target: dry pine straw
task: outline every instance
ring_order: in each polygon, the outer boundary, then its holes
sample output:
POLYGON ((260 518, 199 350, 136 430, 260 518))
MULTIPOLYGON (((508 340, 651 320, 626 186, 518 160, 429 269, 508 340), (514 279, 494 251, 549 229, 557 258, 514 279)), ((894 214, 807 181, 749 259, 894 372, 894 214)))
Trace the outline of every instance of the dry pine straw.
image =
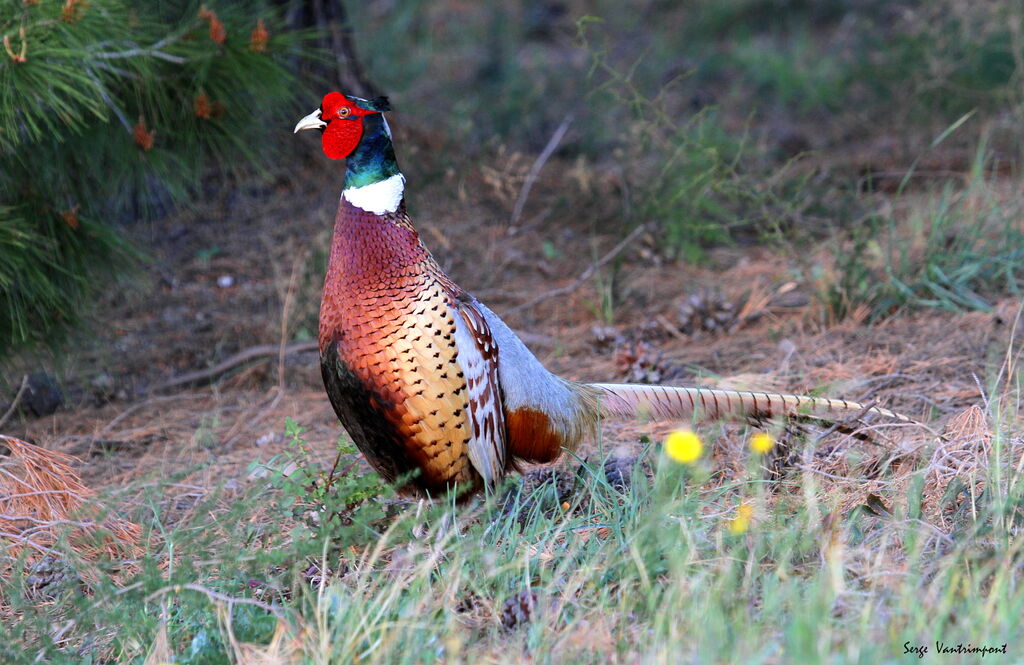
POLYGON ((65 454, 48 450, 13 437, 0 435, 0 444, 6 447, 8 454, 0 464, 0 539, 5 541, 4 567, 10 564, 25 547, 40 553, 53 553, 52 548, 62 532, 68 530, 71 544, 84 556, 91 557, 102 553, 110 556, 139 554, 138 543, 140 529, 138 525, 117 517, 104 517, 93 502, 97 494, 84 485, 72 466, 77 460, 65 454), (102 530, 103 536, 95 537, 102 530))

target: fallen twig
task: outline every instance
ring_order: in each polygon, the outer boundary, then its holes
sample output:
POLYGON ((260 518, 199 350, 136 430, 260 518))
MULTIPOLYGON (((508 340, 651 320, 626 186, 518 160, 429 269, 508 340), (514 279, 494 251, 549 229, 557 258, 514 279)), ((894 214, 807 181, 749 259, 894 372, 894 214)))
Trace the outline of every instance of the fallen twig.
POLYGON ((210 601, 225 603, 230 607, 235 604, 243 604, 252 605, 264 610, 280 618, 284 618, 284 613, 280 607, 268 604, 254 599, 234 597, 221 593, 195 583, 188 583, 183 585, 172 585, 157 590, 146 596, 145 600, 148 602, 170 593, 179 593, 184 590, 189 590, 204 594, 210 601))
POLYGON ((508 312, 515 313, 530 308, 548 299, 573 293, 591 278, 596 271, 615 258, 646 230, 646 225, 642 224, 637 227, 606 254, 593 263, 570 284, 541 294, 527 302, 511 308, 508 312))
POLYGON ((28 385, 28 374, 24 375, 19 389, 9 407, 0 419, 0 429, 4 426, 17 407, 28 385))
POLYGON ((573 114, 568 114, 555 131, 542 151, 536 159, 528 172, 515 203, 510 220, 510 226, 514 227, 520 218, 532 187, 544 165, 557 148, 567 131, 573 120, 573 114))
POLYGON ((686 335, 666 317, 662 314, 658 314, 654 318, 662 327, 665 330, 675 338, 681 341, 689 341, 686 335))
POLYGON ((185 373, 152 388, 150 392, 158 392, 181 386, 208 382, 220 375, 242 364, 256 360, 263 362, 284 355, 318 349, 318 342, 310 341, 294 342, 286 346, 283 355, 281 345, 275 344, 258 345, 244 349, 215 365, 209 368, 185 373))

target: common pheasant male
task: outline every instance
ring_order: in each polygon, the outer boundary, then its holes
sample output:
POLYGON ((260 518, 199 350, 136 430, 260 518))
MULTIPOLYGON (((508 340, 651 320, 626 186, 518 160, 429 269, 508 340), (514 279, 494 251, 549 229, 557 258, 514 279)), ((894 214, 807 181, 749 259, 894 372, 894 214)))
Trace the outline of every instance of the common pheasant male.
MULTIPOLYGON (((601 417, 647 415, 655 419, 714 418, 763 418, 797 413, 864 410, 860 403, 783 394, 624 384, 584 384, 550 374, 499 317, 456 284, 438 265, 409 221, 404 199, 405 178, 398 168, 388 125, 382 113, 391 110, 385 97, 368 100, 332 92, 324 96, 320 108, 300 120, 294 130, 320 129, 324 153, 331 159, 347 159, 345 179, 336 219, 320 311, 319 343, 322 375, 329 398, 345 429, 371 464, 389 481, 410 474, 409 486, 435 495, 452 489, 462 495, 495 486, 518 460, 548 463, 595 431, 601 417)), ((872 407, 874 413, 906 420, 890 411, 872 407)))

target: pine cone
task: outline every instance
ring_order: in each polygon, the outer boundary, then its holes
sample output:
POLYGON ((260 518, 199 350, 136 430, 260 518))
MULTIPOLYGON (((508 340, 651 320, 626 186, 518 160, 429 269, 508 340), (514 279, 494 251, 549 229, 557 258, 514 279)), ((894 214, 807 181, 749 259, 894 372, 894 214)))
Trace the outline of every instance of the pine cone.
POLYGON ((56 599, 63 592, 71 588, 78 581, 73 570, 62 560, 51 555, 47 555, 32 565, 25 580, 25 590, 24 594, 27 600, 34 601, 47 601, 56 599))
POLYGON ((735 306, 720 293, 706 290, 691 295, 681 304, 677 318, 682 332, 690 335, 704 331, 713 333, 722 332, 730 332, 737 322, 737 315, 735 306))
POLYGON ((657 384, 675 377, 681 373, 681 368, 676 364, 665 359, 660 351, 652 348, 646 343, 640 342, 623 349, 615 358, 617 364, 621 369, 625 381, 632 383, 657 384))
POLYGON ((535 493, 545 486, 554 485, 557 498, 559 504, 572 498, 575 482, 575 476, 566 470, 554 468, 535 468, 522 475, 525 492, 535 493))
POLYGON ((522 475, 518 484, 512 484, 501 499, 502 513, 507 514, 515 513, 516 519, 521 523, 525 522, 539 505, 542 515, 551 517, 561 511, 563 504, 572 501, 576 479, 575 475, 562 469, 546 468, 536 468, 528 471, 522 475))
POLYGON ((591 343, 595 351, 602 352, 609 352, 613 349, 624 343, 625 339, 616 328, 609 326, 595 326, 592 327, 592 338, 591 343))
POLYGON ((537 594, 531 590, 524 590, 515 594, 506 600, 500 616, 502 627, 507 630, 511 630, 529 623, 535 618, 537 607, 537 594))
POLYGON ((458 614, 465 614, 477 612, 483 607, 482 599, 474 591, 470 590, 459 598, 457 603, 451 609, 458 614))
POLYGON ((604 464, 604 470, 605 476, 609 484, 618 491, 626 491, 630 489, 632 484, 632 473, 638 461, 637 457, 621 456, 615 456, 607 459, 604 464))

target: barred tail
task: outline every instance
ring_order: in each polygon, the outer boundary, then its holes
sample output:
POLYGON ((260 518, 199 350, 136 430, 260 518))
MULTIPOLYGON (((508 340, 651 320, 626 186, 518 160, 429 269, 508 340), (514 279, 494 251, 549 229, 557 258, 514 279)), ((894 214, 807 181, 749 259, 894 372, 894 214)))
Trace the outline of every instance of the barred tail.
POLYGON ((785 394, 636 384, 587 384, 598 392, 602 416, 623 417, 629 418, 645 415, 656 420, 678 420, 696 417, 702 420, 755 418, 762 419, 803 414, 818 415, 835 412, 860 412, 873 413, 902 422, 913 423, 912 419, 886 409, 843 400, 785 394))

